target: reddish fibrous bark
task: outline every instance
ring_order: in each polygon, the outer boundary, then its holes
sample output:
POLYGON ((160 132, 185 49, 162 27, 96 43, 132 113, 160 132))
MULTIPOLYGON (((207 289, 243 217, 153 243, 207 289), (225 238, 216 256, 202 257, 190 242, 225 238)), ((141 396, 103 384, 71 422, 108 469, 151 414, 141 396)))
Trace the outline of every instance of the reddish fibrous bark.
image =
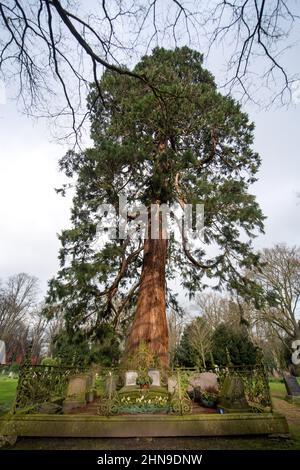
MULTIPOLYGON (((131 356, 137 350, 141 342, 145 344, 156 359, 161 367, 167 367, 169 362, 168 349, 168 327, 166 313, 166 267, 168 246, 168 242, 162 222, 162 215, 159 210, 161 201, 159 196, 153 199, 152 208, 149 208, 148 217, 148 237, 144 241, 144 253, 142 270, 136 311, 130 333, 127 339, 127 351, 131 356), (155 220, 158 228, 157 238, 153 238, 151 231, 151 226, 155 220)), ((161 138, 158 143, 158 151, 158 159, 165 150, 167 146, 167 142, 165 138, 161 138)), ((161 167, 161 172, 164 173, 165 168, 161 167)))
POLYGON ((160 366, 165 367, 168 365, 168 330, 166 314, 166 283, 165 274, 167 257, 168 239, 163 239, 160 233, 160 239, 153 239, 149 238, 144 241, 144 255, 136 313, 127 342, 127 352, 133 355, 141 342, 145 343, 149 349, 158 360, 160 366))

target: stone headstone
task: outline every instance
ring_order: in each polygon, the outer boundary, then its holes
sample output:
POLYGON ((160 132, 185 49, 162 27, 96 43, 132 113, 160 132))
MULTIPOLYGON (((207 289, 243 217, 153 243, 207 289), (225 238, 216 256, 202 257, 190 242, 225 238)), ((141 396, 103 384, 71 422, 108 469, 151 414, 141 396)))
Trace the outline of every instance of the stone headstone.
POLYGON ((86 396, 88 389, 88 385, 90 378, 88 374, 79 374, 81 375, 76 375, 70 378, 67 390, 66 398, 63 404, 63 411, 66 412, 70 411, 72 409, 80 407, 86 405, 86 396))
POLYGON ((286 373, 284 373, 283 378, 284 378, 284 382, 286 387, 287 393, 290 396, 300 396, 300 387, 297 381, 296 377, 293 376, 286 373))
POLYGON ((148 374, 152 379, 152 386, 160 386, 160 372, 157 370, 152 370, 154 369, 150 370, 149 370, 148 374))
POLYGON ((125 374, 125 386, 135 386, 137 381, 138 373, 135 371, 127 371, 125 374))
POLYGON ((168 378, 168 392, 172 394, 176 391, 177 387, 177 378, 173 376, 168 378))
POLYGON ((230 412, 249 412, 250 407, 246 399, 243 381, 241 377, 228 375, 229 376, 225 377, 221 392, 221 395, 219 403, 219 408, 225 409, 225 411, 230 412))
POLYGON ((5 342, 2 340, 0 340, 0 364, 6 364, 6 353, 5 342))
POLYGON ((210 391, 214 391, 217 392, 218 390, 218 378, 216 374, 211 372, 205 372, 197 374, 196 374, 191 378, 189 382, 189 386, 194 389, 198 388, 204 391, 206 390, 210 391))
POLYGON ((14 379, 17 378, 17 374, 11 371, 12 372, 9 372, 8 376, 10 379, 14 379))
POLYGON ((86 391, 87 381, 86 377, 87 376, 83 375, 81 376, 77 376, 70 379, 67 392, 67 396, 75 396, 77 397, 81 395, 84 395, 86 391))
POLYGON ((109 374, 106 378, 105 383, 105 395, 107 396, 111 396, 116 392, 117 384, 117 380, 116 376, 115 376, 110 373, 109 374))

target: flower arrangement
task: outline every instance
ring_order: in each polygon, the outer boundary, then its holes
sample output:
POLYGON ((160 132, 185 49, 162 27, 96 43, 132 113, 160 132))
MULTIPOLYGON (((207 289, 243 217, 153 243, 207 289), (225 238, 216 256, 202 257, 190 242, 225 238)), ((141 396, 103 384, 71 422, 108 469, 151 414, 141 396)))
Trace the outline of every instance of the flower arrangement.
POLYGON ((138 413, 142 413, 169 412, 169 401, 168 397, 160 396, 151 397, 146 393, 140 396, 136 397, 129 396, 125 396, 121 398, 119 407, 118 408, 118 412, 129 413, 133 414, 138 413))

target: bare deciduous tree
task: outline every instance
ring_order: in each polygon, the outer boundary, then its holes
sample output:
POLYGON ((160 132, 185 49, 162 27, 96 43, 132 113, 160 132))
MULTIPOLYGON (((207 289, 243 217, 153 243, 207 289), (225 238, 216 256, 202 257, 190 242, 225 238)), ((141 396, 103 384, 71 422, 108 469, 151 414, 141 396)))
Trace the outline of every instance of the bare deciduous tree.
POLYGON ((227 323, 236 328, 239 328, 243 323, 248 325, 250 330, 254 323, 253 312, 253 308, 248 304, 240 300, 218 294, 214 292, 207 292, 197 296, 197 304, 199 307, 203 317, 214 331, 221 323, 227 323))
POLYGON ((284 60, 284 54, 297 43, 298 37, 293 37, 293 33, 296 29, 300 16, 299 5, 297 1, 292 2, 284 0, 271 1, 267 0, 237 0, 229 1, 225 0, 219 1, 217 0, 211 10, 208 21, 212 26, 209 32, 211 46, 217 43, 224 45, 229 50, 227 67, 228 73, 227 83, 231 90, 237 86, 241 89, 243 96, 254 100, 254 93, 250 90, 258 77, 257 89, 264 85, 273 90, 270 100, 275 101, 279 98, 282 102, 291 97, 292 85, 299 82, 299 75, 294 75, 290 73, 284 60), (290 37, 291 43, 285 42, 290 37))
MULTIPOLYGON (((92 12, 86 11, 84 2, 61 2, 57 0, 6 0, 0 3, 0 71, 7 81, 13 79, 17 86, 19 96, 27 113, 50 116, 54 118, 71 116, 72 130, 77 138, 83 124, 88 115, 85 111, 85 97, 91 81, 97 84, 97 99, 106 100, 99 85, 99 79, 104 68, 118 73, 130 75, 152 87, 146 76, 133 73, 120 64, 119 57, 130 59, 130 56, 139 56, 142 48, 143 53, 156 44, 161 36, 171 35, 176 42, 177 33, 183 25, 189 30, 196 25, 195 11, 191 11, 178 0, 155 1, 139 0, 115 0, 108 2, 104 0, 94 4, 92 12), (164 18, 163 25, 161 19, 162 14, 164 18)), ((153 88, 154 94, 159 92, 153 88)))
POLYGON ((37 285, 37 279, 25 273, 20 273, 9 278, 5 284, 1 287, 0 294, 0 337, 5 340, 9 336, 14 335, 19 324, 25 320, 25 317, 30 315, 36 305, 37 285))
POLYGON ((212 331, 210 327, 205 320, 198 316, 191 324, 191 328, 189 330, 189 340, 190 344, 196 353, 198 358, 201 359, 202 364, 198 364, 206 368, 206 362, 205 357, 207 353, 211 350, 212 342, 211 344, 212 331))
POLYGON ((88 115, 85 109, 85 97, 91 81, 97 84, 97 99, 106 100, 99 85, 99 77, 104 69, 133 76, 138 80, 142 80, 159 97, 160 91, 153 88, 146 76, 133 73, 123 66, 120 62, 133 63, 155 46, 173 47, 180 43, 200 47, 204 53, 215 45, 219 47, 222 42, 228 52, 227 61, 228 76, 227 84, 230 90, 240 88, 244 97, 254 99, 255 93, 251 87, 255 82, 260 88, 263 84, 274 91, 272 100, 278 98, 284 101, 291 93, 291 86, 299 80, 299 76, 292 74, 282 58, 287 48, 293 46, 293 32, 299 21, 296 2, 261 0, 210 1, 160 0, 103 0, 87 7, 84 2, 51 0, 2 0, 0 4, 0 72, 6 81, 14 84, 17 93, 27 113, 42 116, 50 116, 61 123, 60 118, 71 117, 71 135, 75 134, 77 142, 83 125, 88 115), (261 63, 261 72, 257 72, 257 60, 261 63), (210 39, 205 42, 205 36, 210 39))
POLYGON ((168 315, 168 321, 169 343, 169 361, 171 366, 173 366, 175 362, 175 358, 176 354, 180 341, 181 336, 183 331, 184 325, 183 319, 182 319, 173 308, 168 315))
POLYGON ((47 320, 41 314, 42 308, 37 302, 38 281, 36 278, 25 273, 20 273, 11 277, 1 286, 0 293, 0 338, 5 341, 7 349, 7 354, 13 361, 17 357, 24 357, 27 347, 32 345, 32 354, 35 358, 35 360, 39 360, 43 352, 43 346, 45 342, 47 334, 47 320))
POLYGON ((261 270, 255 273, 256 279, 260 284, 268 301, 268 303, 257 313, 261 318, 272 326, 274 330, 283 342, 286 344, 286 336, 290 339, 300 339, 299 298, 300 300, 300 249, 297 247, 288 247, 284 244, 282 244, 270 249, 263 249, 261 258, 263 263, 261 270))

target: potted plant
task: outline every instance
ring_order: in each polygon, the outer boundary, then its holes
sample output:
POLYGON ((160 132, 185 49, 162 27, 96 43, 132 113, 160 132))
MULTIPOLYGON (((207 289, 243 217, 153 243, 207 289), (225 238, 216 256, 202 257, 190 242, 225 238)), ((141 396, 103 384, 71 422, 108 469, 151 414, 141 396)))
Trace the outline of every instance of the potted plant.
POLYGON ((152 379, 148 374, 148 373, 144 371, 145 372, 140 372, 137 378, 137 382, 136 380, 137 385, 139 385, 141 389, 148 389, 152 383, 152 379))

